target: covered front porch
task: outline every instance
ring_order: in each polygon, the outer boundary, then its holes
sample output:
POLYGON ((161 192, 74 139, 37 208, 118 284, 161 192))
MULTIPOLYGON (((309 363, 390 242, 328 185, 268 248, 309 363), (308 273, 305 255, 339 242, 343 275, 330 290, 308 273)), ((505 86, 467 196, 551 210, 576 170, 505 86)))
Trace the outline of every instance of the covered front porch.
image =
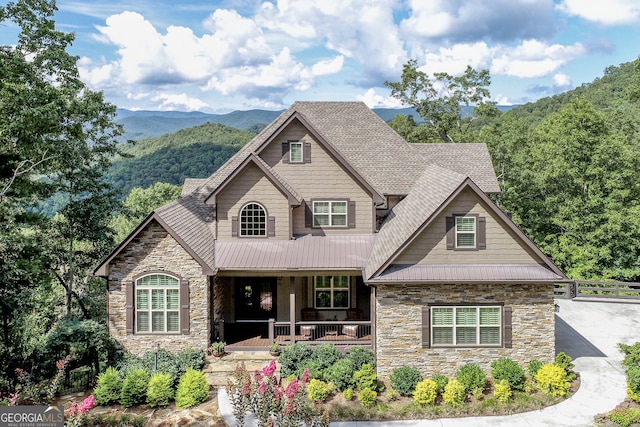
POLYGON ((365 285, 359 272, 347 271, 332 272, 301 273, 285 276, 250 276, 234 274, 216 276, 213 280, 214 311, 213 316, 212 341, 226 341, 226 351, 268 350, 273 342, 277 342, 284 346, 298 342, 304 342, 314 345, 329 343, 343 347, 355 345, 373 347, 375 334, 375 294, 373 288, 365 285))

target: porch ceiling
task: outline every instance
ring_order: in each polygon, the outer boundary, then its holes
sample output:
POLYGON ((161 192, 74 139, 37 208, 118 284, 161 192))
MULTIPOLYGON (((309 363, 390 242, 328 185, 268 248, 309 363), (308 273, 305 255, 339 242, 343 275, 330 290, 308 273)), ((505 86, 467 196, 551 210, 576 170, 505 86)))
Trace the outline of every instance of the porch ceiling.
POLYGON ((538 264, 505 264, 493 265, 489 264, 475 265, 470 264, 456 265, 448 265, 435 264, 431 265, 393 265, 380 275, 369 282, 377 283, 557 283, 566 281, 566 279, 558 275, 545 266, 538 264))
POLYGON ((377 235, 335 235, 315 236, 307 235, 294 240, 252 239, 254 238, 240 239, 231 241, 217 240, 215 250, 215 259, 216 268, 222 271, 237 270, 269 271, 282 270, 320 270, 324 269, 339 270, 362 270, 366 264, 377 235))

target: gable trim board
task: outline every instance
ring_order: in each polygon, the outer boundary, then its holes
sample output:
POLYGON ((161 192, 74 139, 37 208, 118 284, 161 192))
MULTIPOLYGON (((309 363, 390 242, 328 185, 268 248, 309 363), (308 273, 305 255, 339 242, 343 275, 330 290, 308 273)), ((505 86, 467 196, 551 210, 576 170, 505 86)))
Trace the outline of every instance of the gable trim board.
POLYGON ((442 213, 451 202, 466 189, 472 190, 488 208, 491 212, 495 215, 531 250, 539 257, 545 267, 547 268, 558 277, 552 281, 565 281, 569 280, 550 259, 507 217, 471 179, 467 177, 458 187, 455 191, 448 196, 424 221, 421 225, 416 228, 404 242, 399 245, 387 259, 373 270, 368 267, 366 282, 377 281, 381 276, 393 263, 398 257, 432 222, 438 215, 442 213))

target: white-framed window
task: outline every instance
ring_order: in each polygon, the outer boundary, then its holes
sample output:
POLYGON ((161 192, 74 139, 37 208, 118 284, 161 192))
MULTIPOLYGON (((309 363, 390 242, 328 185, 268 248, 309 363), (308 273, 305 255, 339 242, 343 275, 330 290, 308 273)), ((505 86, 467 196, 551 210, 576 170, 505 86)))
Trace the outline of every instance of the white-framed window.
POLYGON ((136 332, 141 333, 180 333, 180 293, 179 280, 171 276, 163 274, 152 274, 139 278, 135 283, 135 306, 136 332))
POLYGON ((347 201, 313 201, 313 227, 347 227, 347 201))
POLYGON ((250 203, 243 207, 240 216, 240 231, 239 235, 243 237, 263 237, 267 235, 267 218, 265 208, 257 203, 250 203))
POLYGON ((304 159, 303 154, 303 143, 298 141, 289 141, 289 159, 290 163, 302 163, 304 159))
POLYGON ((480 346, 500 346, 502 334, 502 308, 498 306, 432 306, 431 311, 431 346, 457 346, 461 347, 480 346))
POLYGON ((477 216, 455 216, 455 248, 476 248, 476 242, 477 238, 476 231, 476 224, 477 216))
POLYGON ((333 308, 349 308, 350 296, 350 283, 349 276, 314 276, 314 292, 315 308, 324 308, 328 309, 333 308))

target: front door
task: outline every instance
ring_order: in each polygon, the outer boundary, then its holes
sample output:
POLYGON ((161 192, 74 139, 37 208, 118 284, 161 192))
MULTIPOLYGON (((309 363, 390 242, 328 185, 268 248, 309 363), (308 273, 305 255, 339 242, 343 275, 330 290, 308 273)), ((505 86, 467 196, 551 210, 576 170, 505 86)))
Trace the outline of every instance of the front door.
POLYGON ((235 292, 235 316, 237 321, 263 320, 267 320, 271 318, 276 318, 276 277, 252 277, 250 278, 242 278, 236 279, 235 292))

